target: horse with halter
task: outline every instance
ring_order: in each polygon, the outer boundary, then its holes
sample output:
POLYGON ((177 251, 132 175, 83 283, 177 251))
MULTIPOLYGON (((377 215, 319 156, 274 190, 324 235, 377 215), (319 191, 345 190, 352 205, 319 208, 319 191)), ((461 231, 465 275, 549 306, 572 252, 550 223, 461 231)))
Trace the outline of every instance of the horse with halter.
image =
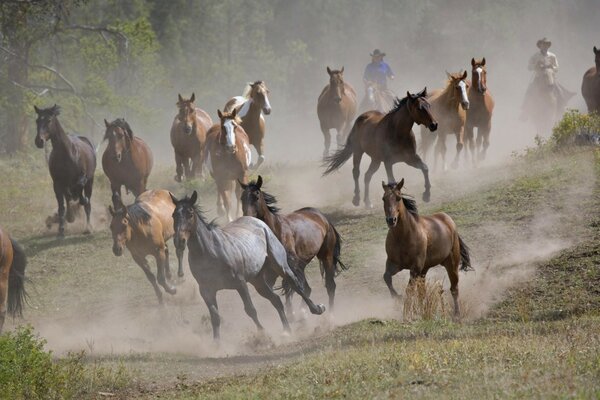
POLYGON ((0 228, 0 332, 1 334, 7 313, 14 317, 22 315, 22 310, 27 298, 27 294, 24 288, 25 279, 24 275, 27 262, 24 251, 20 245, 13 239, 9 236, 7 232, 0 228))
POLYGON ((595 55, 595 67, 591 67, 583 76, 581 91, 586 103, 589 112, 595 112, 600 114, 600 49, 598 49, 594 46, 593 50, 595 55))
POLYGON ((194 191, 191 197, 179 200, 171 195, 175 208, 173 215, 175 234, 174 240, 177 250, 183 250, 187 246, 190 269, 199 286, 199 291, 207 306, 210 313, 214 339, 220 339, 220 320, 216 296, 218 290, 231 289, 237 290, 244 304, 244 309, 259 330, 263 329, 258 319, 248 288, 248 283, 252 284, 260 295, 268 299, 277 311, 286 332, 290 329, 281 299, 273 290, 272 286, 267 281, 267 274, 275 274, 289 281, 294 291, 301 295, 313 314, 321 314, 326 310, 323 305, 313 303, 305 292, 303 275, 288 264, 285 248, 264 222, 252 217, 241 217, 222 228, 212 223, 207 222, 203 214, 196 204, 198 192, 194 191))
POLYGON ((87 225, 84 233, 90 233, 91 199, 96 163, 96 153, 93 145, 87 137, 66 134, 57 118, 61 109, 56 105, 42 110, 34 105, 37 116, 36 122, 37 128, 37 134, 35 138, 35 143, 38 148, 43 148, 46 141, 51 140, 52 148, 48 161, 49 171, 53 181, 53 187, 58 205, 58 220, 59 224, 58 237, 64 237, 65 214, 74 217, 74 213, 65 209, 65 199, 68 208, 72 207, 70 201, 77 201, 84 206, 87 225))
POLYGON ((359 108, 360 112, 364 112, 372 110, 376 110, 384 113, 390 110, 394 105, 394 96, 390 90, 381 88, 380 85, 375 82, 367 82, 365 89, 365 94, 360 104, 359 108))
POLYGON ((394 108, 386 114, 376 111, 365 112, 357 118, 347 140, 345 147, 326 159, 326 169, 324 176, 338 169, 352 156, 353 160, 353 168, 352 172, 355 185, 354 196, 352 201, 355 206, 360 205, 360 191, 359 186, 360 164, 363 154, 367 153, 371 158, 370 166, 364 176, 364 203, 367 208, 372 208, 369 196, 369 187, 371 178, 383 161, 389 181, 394 181, 392 166, 398 162, 403 162, 422 171, 425 183, 424 201, 430 201, 430 184, 427 165, 423 162, 417 153, 415 136, 412 127, 415 123, 425 126, 433 132, 437 129, 438 124, 431 111, 430 106, 426 98, 427 92, 426 88, 418 94, 412 94, 408 92, 405 98, 396 100, 394 108))
POLYGON ((330 147, 331 138, 330 129, 336 129, 337 133, 336 139, 338 147, 342 147, 345 143, 347 133, 357 112, 356 93, 352 86, 345 82, 343 77, 344 67, 339 70, 332 70, 327 66, 327 72, 330 78, 329 84, 323 89, 318 99, 317 112, 320 123, 320 127, 324 137, 324 157, 328 156, 330 147))
POLYGON ((465 140, 468 146, 474 164, 485 159, 487 149, 489 146, 489 139, 491 128, 491 122, 494 105, 494 101, 487 87, 487 77, 486 62, 485 57, 481 60, 475 60, 473 57, 471 61, 472 69, 472 85, 470 85, 468 92, 468 98, 470 101, 470 106, 467 112, 465 127, 465 140), (475 144, 474 128, 477 128, 477 137, 475 144), (477 148, 477 154, 474 153, 477 148))

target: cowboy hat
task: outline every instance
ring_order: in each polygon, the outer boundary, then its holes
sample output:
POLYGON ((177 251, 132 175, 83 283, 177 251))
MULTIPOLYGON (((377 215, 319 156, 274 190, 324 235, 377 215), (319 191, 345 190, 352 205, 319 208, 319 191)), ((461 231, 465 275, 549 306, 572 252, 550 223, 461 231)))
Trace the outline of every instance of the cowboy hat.
POLYGON ((383 52, 382 52, 378 49, 376 49, 369 55, 372 57, 383 57, 387 54, 383 52))
POLYGON ((552 43, 544 37, 544 38, 541 39, 537 41, 536 46, 541 49, 543 47, 549 48, 550 47, 552 43))

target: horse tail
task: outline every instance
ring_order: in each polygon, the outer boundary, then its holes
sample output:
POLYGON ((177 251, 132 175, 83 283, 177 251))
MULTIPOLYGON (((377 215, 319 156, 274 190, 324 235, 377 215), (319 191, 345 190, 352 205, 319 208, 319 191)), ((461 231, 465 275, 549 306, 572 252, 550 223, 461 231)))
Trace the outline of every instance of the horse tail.
POLYGON ((281 269, 277 272, 282 276, 284 283, 282 286, 283 293, 291 291, 293 286, 294 286, 303 292, 306 285, 306 280, 303 269, 299 268, 300 262, 292 255, 287 252, 284 247, 271 230, 265 224, 265 231, 267 246, 267 253, 274 259, 276 266, 281 269), (285 283, 286 279, 292 281, 293 285, 286 285, 285 283))
MULTIPOLYGON (((333 256, 334 267, 334 271, 336 276, 343 270, 347 270, 349 268, 340 260, 341 252, 341 247, 342 241, 341 237, 339 233, 333 224, 329 222, 331 228, 335 236, 335 242, 333 256)), ((323 278, 324 271, 321 269, 321 274, 323 278)))
POLYGON ((348 136, 346 143, 343 148, 337 150, 335 153, 324 158, 323 166, 327 167, 323 175, 323 176, 327 175, 334 171, 338 169, 348 160, 349 160, 353 153, 353 140, 356 133, 358 124, 367 118, 363 115, 362 115, 357 118, 348 136))
POLYGON ((27 262, 25 254, 23 249, 15 240, 11 239, 13 251, 13 261, 9 272, 8 289, 8 295, 7 308, 9 313, 13 316, 22 316, 22 312, 23 306, 27 300, 27 293, 24 288, 25 276, 25 270, 27 262))
POLYGON ((474 270, 474 269, 471 264, 470 255, 470 250, 461 237, 458 235, 459 240, 460 258, 461 266, 460 264, 460 269, 463 271, 470 271, 474 270))

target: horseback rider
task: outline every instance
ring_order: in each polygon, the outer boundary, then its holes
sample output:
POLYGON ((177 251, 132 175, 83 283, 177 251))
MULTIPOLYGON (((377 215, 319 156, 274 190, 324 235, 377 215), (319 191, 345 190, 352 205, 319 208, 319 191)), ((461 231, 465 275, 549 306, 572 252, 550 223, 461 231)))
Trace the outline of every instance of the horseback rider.
POLYGON ((365 90, 368 95, 370 89, 371 90, 375 89, 391 104, 393 104, 393 100, 395 96, 387 87, 388 79, 393 80, 395 76, 390 66, 386 62, 382 61, 386 54, 379 49, 375 49, 370 55, 373 60, 366 67, 363 76, 363 81, 365 85, 365 90))

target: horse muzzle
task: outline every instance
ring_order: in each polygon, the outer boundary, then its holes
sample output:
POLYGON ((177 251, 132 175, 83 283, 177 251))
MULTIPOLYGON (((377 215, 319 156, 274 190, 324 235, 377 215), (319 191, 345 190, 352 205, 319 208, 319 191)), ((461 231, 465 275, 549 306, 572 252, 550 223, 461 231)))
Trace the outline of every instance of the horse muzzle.
POLYGON ((395 227, 397 223, 398 219, 397 217, 386 217, 386 222, 389 228, 395 227))
POLYGON ((121 162, 122 158, 122 154, 120 153, 116 154, 115 153, 114 159, 119 163, 121 162))
POLYGON ((185 251, 186 243, 186 239, 180 238, 182 239, 177 239, 177 237, 175 237, 174 240, 174 244, 175 248, 178 253, 183 253, 184 249, 185 251))
POLYGON ((118 257, 122 255, 123 254, 123 250, 122 246, 118 245, 113 245, 112 251, 113 249, 113 254, 118 257))
POLYGON ((36 147, 40 148, 40 149, 44 147, 44 144, 45 140, 43 140, 38 134, 35 139, 35 143, 36 147))
POLYGON ((461 105, 464 110, 468 110, 470 106, 470 103, 468 102, 461 102, 461 105))
POLYGON ((431 132, 435 132, 436 131, 438 127, 438 123, 436 122, 431 122, 433 123, 429 124, 428 128, 431 132))
POLYGON ((272 111, 270 107, 267 107, 263 108, 263 113, 266 115, 270 115, 271 111, 272 111))
POLYGON ((184 131, 186 135, 187 133, 189 136, 192 132, 192 126, 186 124, 184 128, 184 131))
POLYGON ((339 95, 338 97, 335 97, 334 100, 336 103, 341 103, 342 99, 339 95))
POLYGON ((236 146, 226 146, 225 149, 226 147, 226 152, 231 155, 236 153, 236 146))

